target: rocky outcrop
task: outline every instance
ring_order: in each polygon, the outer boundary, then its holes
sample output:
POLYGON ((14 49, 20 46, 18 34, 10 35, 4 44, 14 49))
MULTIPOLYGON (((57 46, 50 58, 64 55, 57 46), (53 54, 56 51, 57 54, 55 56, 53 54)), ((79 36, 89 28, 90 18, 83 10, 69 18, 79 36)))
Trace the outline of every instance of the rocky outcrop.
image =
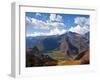
POLYGON ((80 60, 81 62, 81 64, 89 64, 90 62, 90 53, 88 49, 87 51, 83 52, 77 56, 75 60, 80 60))
POLYGON ((42 51, 41 53, 37 47, 35 47, 31 49, 26 51, 26 67, 31 67, 38 66, 36 67, 41 66, 52 66, 57 65, 57 61, 53 59, 47 55, 42 54, 42 51))

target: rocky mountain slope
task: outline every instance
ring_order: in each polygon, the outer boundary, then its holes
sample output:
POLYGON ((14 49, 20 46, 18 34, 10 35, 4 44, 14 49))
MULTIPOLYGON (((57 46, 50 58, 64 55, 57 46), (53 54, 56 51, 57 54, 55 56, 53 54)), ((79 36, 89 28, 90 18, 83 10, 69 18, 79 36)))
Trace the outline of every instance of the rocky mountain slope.
MULTIPOLYGON (((80 63, 81 65, 81 58, 83 61, 82 60, 83 65, 85 63, 89 63, 89 50, 88 52, 89 48, 89 32, 83 35, 75 33, 76 32, 66 32, 65 34, 61 35, 45 36, 30 37, 26 37, 26 54, 27 56, 32 55, 33 55, 33 59, 37 58, 36 60, 42 61, 42 62, 39 63, 46 64, 45 61, 46 62, 48 62, 49 59, 50 61, 48 65, 47 63, 48 66, 50 64, 52 65, 56 65, 60 63, 57 63, 57 61, 59 62, 60 61, 61 63, 61 59, 63 62, 63 59, 66 63, 66 60, 71 60, 73 61, 74 59, 76 62, 77 65, 77 61, 76 60, 78 60, 78 64, 80 63), (44 62, 45 63, 41 63, 43 62, 44 62), (56 61, 56 64, 54 64, 55 63, 56 61), (44 57, 46 58, 43 58, 44 57), (41 59, 42 58, 44 59, 41 59), (52 63, 53 63, 53 64, 51 64, 52 63)), ((28 62, 25 63, 29 63, 28 57, 26 57, 28 62)), ((74 64, 74 62, 70 62, 70 61, 69 62, 74 64)))

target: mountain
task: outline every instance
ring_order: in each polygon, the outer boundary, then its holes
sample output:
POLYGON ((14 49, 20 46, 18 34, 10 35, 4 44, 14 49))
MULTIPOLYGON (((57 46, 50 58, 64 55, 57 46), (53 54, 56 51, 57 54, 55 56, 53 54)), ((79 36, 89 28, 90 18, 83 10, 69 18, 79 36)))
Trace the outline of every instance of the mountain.
POLYGON ((44 50, 43 49, 43 43, 42 45, 43 42, 42 41, 47 37, 45 36, 38 36, 36 37, 26 37, 26 48, 32 48, 36 46, 37 46, 40 51, 44 50))
POLYGON ((88 32, 84 34, 84 37, 89 40, 90 36, 90 33, 88 32))
MULTIPOLYGON (((65 53, 67 54, 67 56, 70 56, 71 58, 75 58, 79 54, 87 50, 89 47, 88 39, 84 37, 83 35, 78 34, 74 32, 69 32, 60 36, 62 36, 62 39, 64 39, 66 41, 66 44, 63 45, 63 46, 60 47, 67 46, 66 50, 65 50, 65 53)), ((61 41, 61 45, 64 42, 63 40, 61 41)), ((65 48, 64 49, 65 49, 65 48)))
POLYGON ((59 35, 45 36, 30 37, 26 37, 26 48, 32 48, 36 47, 40 50, 38 51, 42 51, 43 53, 47 53, 51 51, 55 51, 55 50, 59 51, 64 54, 65 54, 66 57, 69 57, 73 59, 77 57, 77 55, 78 55, 87 50, 88 48, 89 50, 89 32, 83 35, 75 33, 76 32, 69 32, 71 31, 64 33, 66 34, 59 35))
POLYGON ((50 51, 55 49, 59 47, 59 43, 58 43, 61 38, 62 37, 56 36, 51 36, 47 37, 47 38, 43 40, 44 51, 50 51))
POLYGON ((83 35, 84 37, 85 39, 86 37, 88 44, 90 40, 90 32, 88 32, 83 35))

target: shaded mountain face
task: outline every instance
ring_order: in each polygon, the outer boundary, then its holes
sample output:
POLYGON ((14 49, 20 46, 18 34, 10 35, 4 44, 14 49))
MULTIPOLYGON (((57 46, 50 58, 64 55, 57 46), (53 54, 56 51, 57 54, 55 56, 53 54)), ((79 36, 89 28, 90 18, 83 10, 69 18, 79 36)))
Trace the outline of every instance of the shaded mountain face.
POLYGON ((59 40, 62 38, 58 36, 51 36, 43 40, 43 44, 44 50, 42 51, 47 52, 53 50, 54 50, 59 47, 59 40))
POLYGON ((84 34, 84 36, 88 41, 90 37, 90 33, 88 32, 84 34))
POLYGON ((26 48, 33 48, 35 46, 40 50, 38 51, 43 51, 41 52, 46 53, 53 50, 56 50, 60 51, 66 55, 67 57, 74 58, 78 55, 87 50, 88 48, 89 50, 89 32, 84 35, 82 35, 72 32, 68 32, 62 35, 50 36, 43 36, 31 37, 27 37, 26 40, 26 48))
POLYGON ((47 37, 43 36, 38 36, 40 37, 36 36, 38 37, 26 37, 26 48, 32 48, 37 45, 39 44, 40 45, 39 43, 43 43, 41 41, 45 39, 47 37))

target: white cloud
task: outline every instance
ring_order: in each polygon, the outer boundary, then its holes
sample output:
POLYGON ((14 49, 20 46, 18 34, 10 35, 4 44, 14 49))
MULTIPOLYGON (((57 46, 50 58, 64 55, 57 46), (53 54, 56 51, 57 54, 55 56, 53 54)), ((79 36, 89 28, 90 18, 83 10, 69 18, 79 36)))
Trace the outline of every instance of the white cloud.
POLYGON ((80 27, 80 25, 76 25, 78 26, 72 27, 70 28, 69 31, 74 32, 80 34, 84 34, 88 32, 90 30, 88 28, 84 26, 85 27, 80 27))
POLYGON ((51 22, 50 25, 55 28, 56 27, 60 29, 64 29, 65 25, 64 23, 56 22, 51 22))
POLYGON ((34 28, 47 29, 49 28, 47 26, 46 23, 41 20, 38 20, 34 18, 32 18, 32 24, 34 28))
POLYGON ((37 11, 36 16, 41 16, 41 13, 38 13, 37 11))
POLYGON ((41 32, 34 32, 32 33, 27 33, 26 37, 27 35, 27 37, 34 36, 43 36, 48 34, 41 32))
POLYGON ((50 20, 51 21, 55 21, 56 19, 56 14, 50 14, 50 18, 49 16, 50 20))
POLYGON ((71 27, 69 30, 69 31, 74 32, 80 34, 84 34, 88 32, 89 30, 90 23, 89 22, 89 18, 81 17, 77 17, 74 19, 74 23, 78 25, 77 26, 71 27))
POLYGON ((45 36, 56 35, 60 35, 66 33, 67 31, 63 29, 64 30, 60 30, 57 28, 53 28, 55 29, 48 31, 50 32, 39 32, 27 33, 26 37, 27 35, 27 37, 31 36, 35 36, 33 37, 38 36, 45 36))
POLYGON ((89 23, 89 18, 81 17, 76 17, 74 21, 76 21, 74 22, 82 27, 85 26, 87 26, 91 23, 89 23))
MULTIPOLYGON (((26 17, 26 23, 30 25, 35 29, 49 29, 49 28, 46 22, 44 22, 44 21, 33 18, 26 17)), ((28 25, 27 26, 28 28, 28 25)))
POLYGON ((61 30, 56 27, 47 34, 52 35, 59 35, 63 34, 67 32, 67 30, 63 29, 61 30))
MULTIPOLYGON (((54 27, 58 27, 59 29, 64 28, 65 24, 64 26, 64 23, 60 22, 62 21, 62 16, 54 14, 50 14, 49 19, 50 20, 45 21, 47 22, 40 20, 39 20, 35 18, 26 17, 26 23, 28 23, 28 24, 33 26, 33 28, 38 29, 50 29, 52 27, 53 28, 54 27)), ((38 12, 37 15, 40 15, 38 12)), ((28 25, 27 24, 27 26, 28 26, 28 25)))
MULTIPOLYGON (((44 36, 48 35, 46 36, 51 35, 60 35, 65 33, 67 31, 64 29, 65 25, 62 21, 62 16, 54 14, 50 14, 49 19, 50 20, 45 21, 39 20, 35 18, 32 18, 26 17, 26 22, 34 28, 32 29, 39 29, 48 30, 48 32, 37 32, 31 33, 27 33, 27 36, 42 36, 46 35, 44 36)), ((41 15, 37 13, 36 15, 41 15)), ((28 28, 28 25, 27 26, 28 28)))
POLYGON ((55 14, 50 14, 50 17, 49 18, 51 22, 54 21, 58 22, 62 22, 62 16, 55 14))
POLYGON ((31 18, 30 17, 26 17, 26 23, 29 24, 31 23, 31 18))
POLYGON ((56 17, 56 21, 61 22, 62 22, 62 16, 58 15, 56 17))

